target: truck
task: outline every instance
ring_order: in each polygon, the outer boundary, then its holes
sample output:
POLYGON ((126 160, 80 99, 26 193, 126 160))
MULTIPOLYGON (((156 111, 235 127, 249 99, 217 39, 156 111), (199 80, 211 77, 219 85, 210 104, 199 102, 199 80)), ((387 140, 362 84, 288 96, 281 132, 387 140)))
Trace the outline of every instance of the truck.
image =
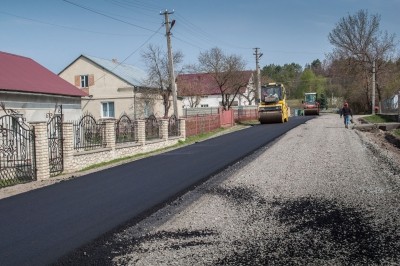
POLYGON ((258 116, 260 124, 275 123, 281 123, 288 122, 289 118, 289 108, 286 101, 286 91, 284 85, 279 83, 269 83, 262 86, 261 87, 260 101, 258 107, 258 116))
POLYGON ((303 113, 305 116, 310 115, 319 115, 320 109, 320 105, 317 99, 317 95, 318 96, 316 92, 310 92, 304 94, 304 100, 302 101, 303 105, 303 113))

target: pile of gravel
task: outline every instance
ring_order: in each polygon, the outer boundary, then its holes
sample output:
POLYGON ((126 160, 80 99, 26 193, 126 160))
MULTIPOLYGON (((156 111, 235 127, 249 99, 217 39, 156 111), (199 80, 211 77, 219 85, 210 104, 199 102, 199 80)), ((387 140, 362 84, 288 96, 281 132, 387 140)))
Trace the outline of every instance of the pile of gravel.
POLYGON ((344 128, 341 119, 334 115, 323 115, 306 123, 289 132, 270 147, 266 147, 231 167, 144 220, 111 235, 83 249, 80 254, 71 260, 71 264, 122 265, 380 265, 400 265, 400 168, 356 131, 344 128))

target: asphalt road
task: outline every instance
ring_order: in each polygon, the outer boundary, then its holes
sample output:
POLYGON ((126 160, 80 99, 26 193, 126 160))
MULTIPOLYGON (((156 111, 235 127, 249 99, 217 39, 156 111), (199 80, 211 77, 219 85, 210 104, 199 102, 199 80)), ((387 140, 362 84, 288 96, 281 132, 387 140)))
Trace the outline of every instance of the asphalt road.
POLYGON ((291 129, 307 121, 313 117, 292 117, 288 123, 260 125, 221 136, 158 155, 111 168, 11 197, 0 200, 0 265, 44 265, 53 263, 66 254, 125 223, 143 215, 147 211, 153 209, 222 170, 269 143, 291 129))

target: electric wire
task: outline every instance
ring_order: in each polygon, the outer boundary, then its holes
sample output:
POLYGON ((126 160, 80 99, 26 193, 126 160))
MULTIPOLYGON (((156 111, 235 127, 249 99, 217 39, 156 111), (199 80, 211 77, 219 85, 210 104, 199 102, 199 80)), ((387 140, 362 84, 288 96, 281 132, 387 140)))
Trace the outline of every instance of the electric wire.
POLYGON ((52 23, 39 20, 26 17, 9 13, 8 12, 0 11, 1 14, 3 14, 21 19, 28 21, 32 21, 33 22, 51 26, 63 28, 76 31, 85 32, 89 33, 105 35, 122 36, 142 36, 142 34, 124 34, 108 32, 102 32, 90 30, 68 26, 52 23))
POLYGON ((130 25, 134 27, 142 29, 147 31, 154 32, 154 31, 148 28, 135 24, 119 19, 104 13, 88 7, 86 6, 80 5, 71 1, 67 0, 61 0, 63 1, 70 4, 86 10, 97 14, 108 18, 125 24, 130 25))
MULTIPOLYGON (((137 52, 152 39, 155 35, 159 33, 159 32, 163 26, 161 26, 157 29, 159 30, 154 31, 154 33, 148 38, 138 47, 124 59, 120 62, 118 62, 118 63, 115 67, 110 70, 111 72, 113 71, 120 66, 126 61, 133 55, 137 52)), ((101 79, 107 75, 109 73, 105 73, 97 79, 96 78, 95 82, 101 79)), ((139 84, 142 85, 144 84, 139 84)))

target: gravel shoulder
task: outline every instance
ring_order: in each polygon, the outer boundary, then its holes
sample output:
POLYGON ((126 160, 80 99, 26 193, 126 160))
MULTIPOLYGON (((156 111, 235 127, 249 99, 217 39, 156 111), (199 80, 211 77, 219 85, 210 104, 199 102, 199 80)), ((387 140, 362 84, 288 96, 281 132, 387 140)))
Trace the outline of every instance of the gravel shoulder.
POLYGON ((189 192, 140 222, 126 226, 80 249, 70 256, 59 261, 58 265, 72 264, 111 265, 400 265, 400 162, 399 151, 387 146, 383 148, 378 138, 367 133, 345 128, 337 115, 322 115, 290 131, 269 147, 264 148, 212 178, 204 184, 189 192))

